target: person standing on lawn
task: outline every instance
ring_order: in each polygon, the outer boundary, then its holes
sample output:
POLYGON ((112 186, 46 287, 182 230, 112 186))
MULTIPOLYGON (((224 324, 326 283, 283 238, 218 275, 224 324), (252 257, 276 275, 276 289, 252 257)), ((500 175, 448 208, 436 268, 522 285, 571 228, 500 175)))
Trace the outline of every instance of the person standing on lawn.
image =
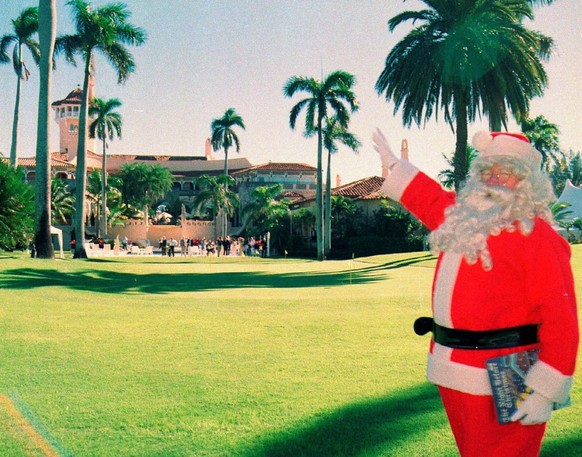
POLYGON ((541 155, 522 134, 478 132, 472 143, 480 154, 473 162, 466 183, 457 194, 447 191, 408 161, 408 157, 396 158, 381 131, 377 130, 373 136, 374 146, 387 172, 382 192, 393 199, 399 201, 433 232, 428 236, 431 249, 438 257, 432 292, 433 319, 421 318, 414 324, 417 334, 433 332, 428 359, 428 380, 437 385, 459 450, 462 457, 492 456, 515 457, 538 456, 547 422, 552 414, 554 403, 563 403, 568 399, 573 380, 579 337, 577 310, 570 259, 570 245, 552 228, 552 217, 548 205, 554 198, 549 180, 541 170, 541 155), (521 404, 509 424, 499 424, 486 368, 489 359, 534 348, 539 350, 539 357, 527 374, 524 383, 534 391, 521 404))

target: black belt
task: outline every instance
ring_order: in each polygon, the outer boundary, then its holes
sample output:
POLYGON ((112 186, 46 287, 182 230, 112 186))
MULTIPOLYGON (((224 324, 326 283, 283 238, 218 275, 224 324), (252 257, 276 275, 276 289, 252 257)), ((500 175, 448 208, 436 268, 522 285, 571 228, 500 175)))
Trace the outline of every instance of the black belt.
POLYGON ((493 349, 508 348, 534 344, 538 342, 537 332, 538 324, 531 324, 501 329, 481 331, 473 331, 447 328, 436 324, 432 318, 422 317, 415 321, 414 326, 415 333, 419 335, 423 335, 431 331, 433 332, 433 340, 437 343, 448 347, 460 349, 493 349))

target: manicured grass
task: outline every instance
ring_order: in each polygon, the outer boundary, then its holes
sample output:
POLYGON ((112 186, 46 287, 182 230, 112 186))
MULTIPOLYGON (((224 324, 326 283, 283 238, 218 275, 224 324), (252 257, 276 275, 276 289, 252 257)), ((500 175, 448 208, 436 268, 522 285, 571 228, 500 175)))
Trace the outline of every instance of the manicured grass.
MULTIPOLYGON (((451 456, 457 453, 435 388, 424 380, 428 337, 416 337, 411 330, 415 317, 428 314, 434 258, 423 252, 343 261, 321 262, 291 259, 142 258, 44 261, 0 254, 0 391, 24 416, 46 442, 64 456, 451 456)), ((581 445, 579 418, 582 413, 582 387, 576 382, 571 406, 556 413, 549 426, 543 455, 575 456, 581 445)), ((0 401, 0 446, 2 456, 42 455, 0 401)), ((575 278, 582 278, 582 246, 573 246, 575 278)), ((582 281, 578 280, 577 293, 582 298, 582 281)))

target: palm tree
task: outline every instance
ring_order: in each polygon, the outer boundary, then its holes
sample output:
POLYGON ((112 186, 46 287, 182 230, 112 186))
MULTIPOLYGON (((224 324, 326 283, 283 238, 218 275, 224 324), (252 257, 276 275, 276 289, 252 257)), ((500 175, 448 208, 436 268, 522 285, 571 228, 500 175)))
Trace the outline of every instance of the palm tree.
MULTIPOLYGON (((242 117, 235 112, 234 108, 229 108, 221 118, 213 119, 211 123, 211 142, 214 152, 222 148, 225 154, 224 165, 224 176, 228 176, 228 150, 234 145, 238 153, 240 149, 240 144, 239 139, 233 127, 237 126, 245 130, 245 125, 242 117)), ((221 235, 226 237, 227 225, 226 215, 224 213, 221 224, 221 235)), ((225 193, 228 191, 228 180, 224 179, 225 193)))
POLYGON ((123 201, 122 188, 123 184, 121 178, 118 176, 112 176, 107 179, 107 195, 106 199, 107 205, 107 211, 108 225, 110 226, 123 225, 125 220, 131 217, 139 211, 135 208, 127 204, 123 201))
POLYGON ((271 231, 284 218, 288 218, 289 208, 289 202, 281 197, 284 190, 282 184, 273 184, 275 185, 261 186, 253 189, 251 193, 251 201, 242 209, 242 214, 246 225, 257 228, 262 232, 271 231))
POLYGON ((526 135, 534 147, 542 154, 543 160, 543 165, 547 171, 550 165, 550 158, 555 162, 559 160, 555 152, 560 151, 559 142, 559 129, 557 125, 549 122, 542 114, 533 119, 526 117, 520 124, 521 129, 523 134, 526 135))
MULTIPOLYGON (((439 181, 444 187, 449 189, 453 189, 455 185, 455 176, 456 178, 454 163, 454 151, 450 157, 444 154, 442 154, 449 167, 440 171, 438 175, 439 181)), ((466 153, 467 173, 460 179, 464 182, 466 178, 471 164, 478 154, 477 150, 471 146, 467 145, 466 149, 466 153)))
POLYGON ((114 110, 122 105, 121 101, 116 98, 105 100, 96 97, 91 100, 88 115, 95 118, 89 127, 89 134, 92 139, 96 137, 102 140, 102 163, 101 182, 102 186, 101 221, 101 236, 106 238, 107 232, 107 184, 106 157, 107 139, 111 140, 116 136, 121 139, 122 115, 114 110))
POLYGON ((57 178, 51 180, 51 218, 56 224, 63 225, 69 224, 71 216, 74 212, 74 198, 67 184, 64 180, 57 178))
POLYGON ((101 225, 99 222, 99 217, 101 213, 101 207, 103 187, 101 177, 101 172, 95 169, 87 174, 87 181, 85 198, 89 213, 88 216, 89 223, 93 222, 96 231, 97 237, 102 237, 101 229, 101 225))
POLYGON ((84 77, 79 122, 79 137, 77 149, 76 186, 76 212, 75 229, 78 239, 76 244, 75 257, 85 257, 82 241, 85 233, 85 212, 86 166, 86 137, 87 127, 89 83, 90 76, 93 70, 92 65, 94 54, 98 52, 102 53, 114 68, 117 73, 118 83, 124 83, 135 68, 135 63, 132 56, 125 45, 140 46, 146 41, 146 34, 144 30, 129 23, 128 18, 132 15, 125 4, 119 3, 112 3, 94 9, 90 3, 84 0, 69 0, 67 3, 73 10, 76 35, 65 35, 59 38, 55 49, 55 53, 64 53, 69 62, 76 66, 75 53, 81 54, 84 66, 84 77))
POLYGON ((51 235, 51 186, 50 157, 50 124, 51 120, 50 111, 53 54, 56 35, 56 0, 40 0, 39 5, 40 9, 39 34, 41 58, 40 63, 40 80, 38 110, 36 155, 35 190, 35 235, 36 257, 54 259, 54 250, 51 235))
POLYGON ((418 25, 391 50, 386 59, 385 66, 376 83, 376 91, 395 103, 395 112, 402 108, 403 122, 406 127, 414 122, 418 125, 430 119, 441 108, 444 112, 444 119, 456 133, 456 144, 453 162, 455 170, 455 188, 459 186, 467 172, 466 153, 469 123, 482 114, 488 117, 492 130, 499 130, 502 124, 506 125, 509 110, 520 121, 529 113, 529 100, 541 95, 547 83, 547 77, 541 61, 549 58, 552 40, 538 32, 528 30, 522 23, 524 18, 533 19, 531 4, 551 3, 547 1, 507 0, 493 2, 476 0, 422 0, 429 8, 419 11, 404 11, 388 21, 390 32, 403 22, 410 21, 418 25))
POLYGON ((324 238, 325 242, 325 255, 329 254, 331 247, 331 155, 338 151, 337 142, 346 146, 356 153, 358 153, 361 143, 358 138, 347 130, 347 128, 339 124, 336 117, 331 118, 326 118, 326 124, 323 131, 324 147, 328 151, 327 162, 327 170, 324 213, 325 223, 325 234, 324 238))
MULTIPOLYGON (((193 207, 195 211, 210 210, 212 219, 216 221, 217 214, 221 211, 226 215, 232 216, 238 203, 237 195, 233 192, 229 190, 229 185, 234 184, 234 179, 230 175, 222 174, 224 175, 214 176, 203 175, 196 180, 201 189, 196 196, 193 202, 193 207)), ((215 236, 218 236, 218 230, 215 224, 215 236)))
POLYGON ((0 61, 7 62, 10 60, 7 51, 10 45, 14 44, 12 52, 12 62, 17 78, 16 95, 14 111, 10 157, 10 163, 15 168, 17 160, 18 136, 19 112, 21 93, 21 82, 28 80, 30 73, 24 61, 23 47, 28 48, 35 62, 38 64, 40 60, 40 54, 39 43, 32 37, 38 32, 39 24, 39 12, 38 7, 29 7, 22 11, 18 17, 12 20, 14 33, 10 34, 5 34, 0 41, 0 61))
POLYGON ((316 220, 317 256, 319 260, 324 260, 323 225, 323 201, 322 170, 323 122, 326 117, 336 116, 338 124, 347 128, 350 112, 357 111, 358 107, 355 95, 352 90, 355 83, 355 77, 347 72, 337 70, 326 76, 323 81, 303 76, 294 76, 289 79, 284 86, 283 90, 285 97, 293 97, 296 92, 305 92, 308 96, 300 101, 290 110, 290 129, 295 129, 297 119, 302 110, 306 110, 305 123, 305 134, 309 136, 313 130, 317 132, 318 139, 317 162, 316 205, 316 220))

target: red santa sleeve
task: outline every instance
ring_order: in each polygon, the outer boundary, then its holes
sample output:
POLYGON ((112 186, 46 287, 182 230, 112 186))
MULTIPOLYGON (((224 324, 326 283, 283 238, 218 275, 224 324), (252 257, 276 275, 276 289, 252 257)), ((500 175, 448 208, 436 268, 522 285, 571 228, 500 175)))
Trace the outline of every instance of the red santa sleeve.
POLYGON ((536 306, 540 324, 539 331, 540 350, 539 359, 526 376, 526 384, 536 391, 558 403, 562 403, 567 400, 572 385, 579 342, 579 332, 576 301, 573 276, 570 264, 570 248, 567 242, 546 223, 538 220, 531 235, 527 238, 531 239, 526 262, 526 289, 529 296, 528 301, 536 306))
POLYGON ((391 173, 386 179, 381 190, 385 194, 394 200, 398 201, 420 220, 429 230, 434 230, 444 221, 444 210, 455 202, 455 193, 446 191, 439 184, 405 160, 400 160, 392 169, 391 173))

